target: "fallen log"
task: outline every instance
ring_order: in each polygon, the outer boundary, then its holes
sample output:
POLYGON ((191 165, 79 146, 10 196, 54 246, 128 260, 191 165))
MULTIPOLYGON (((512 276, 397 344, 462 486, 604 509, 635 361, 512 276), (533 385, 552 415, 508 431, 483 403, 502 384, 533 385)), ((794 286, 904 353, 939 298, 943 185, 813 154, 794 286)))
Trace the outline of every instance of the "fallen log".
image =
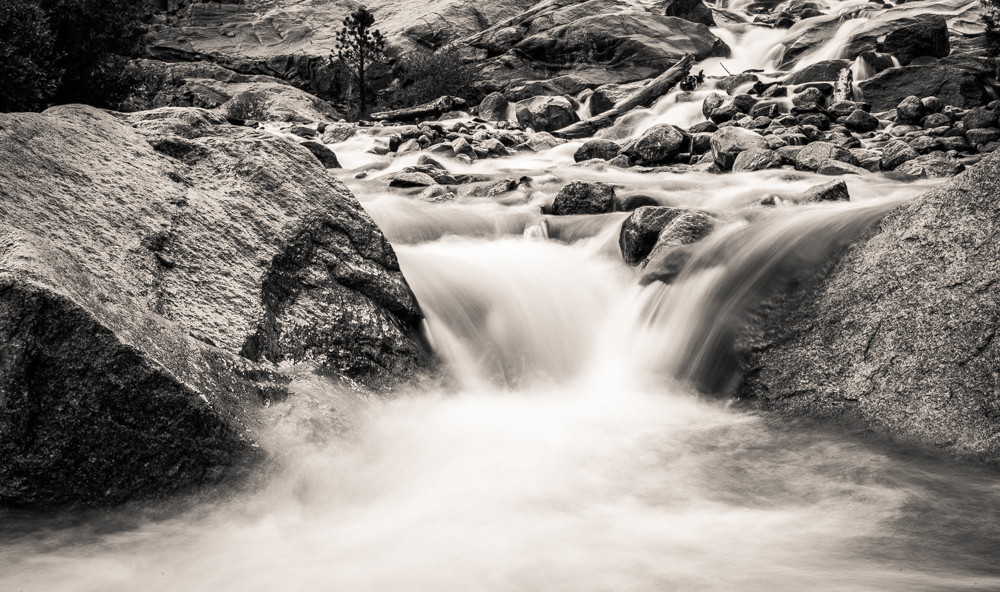
POLYGON ((665 94, 679 82, 688 75, 695 56, 688 54, 645 87, 619 101, 610 109, 594 116, 584 121, 578 122, 554 132, 554 136, 565 139, 573 139, 591 136, 598 130, 611 125, 619 116, 638 107, 650 107, 654 101, 665 94))
POLYGON ((449 112, 466 108, 466 101, 460 98, 448 96, 443 96, 431 102, 408 108, 371 114, 371 119, 378 121, 411 121, 431 117, 437 117, 449 112))
POLYGON ((850 68, 843 68, 840 72, 834 88, 833 97, 833 103, 844 101, 853 101, 853 74, 850 68))

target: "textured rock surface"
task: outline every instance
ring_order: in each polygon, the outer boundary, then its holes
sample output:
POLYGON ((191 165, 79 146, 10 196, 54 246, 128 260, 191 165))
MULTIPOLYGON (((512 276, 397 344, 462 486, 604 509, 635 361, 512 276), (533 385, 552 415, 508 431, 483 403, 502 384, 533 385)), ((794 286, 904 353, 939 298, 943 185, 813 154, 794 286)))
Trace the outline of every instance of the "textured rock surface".
POLYGON ((199 109, 166 109, 132 114, 123 120, 93 108, 71 105, 36 114, 0 115, 0 351, 0 504, 39 505, 109 503, 217 482, 262 455, 255 442, 256 411, 271 398, 284 396, 281 378, 273 372, 282 364, 305 363, 376 386, 410 375, 430 362, 417 329, 421 315, 388 243, 345 186, 331 178, 306 148, 256 130, 227 125, 219 115, 199 109))
POLYGON ((823 417, 861 424, 892 439, 934 447, 955 455, 1000 461, 1000 344, 996 338, 1000 315, 1000 207, 994 188, 1000 183, 1000 155, 993 155, 947 184, 913 200, 891 212, 865 239, 853 245, 826 275, 788 296, 765 316, 768 329, 754 345, 738 395, 746 405, 759 409, 823 417))
POLYGON ((573 181, 562 188, 554 200, 552 207, 552 214, 559 215, 596 214, 612 212, 614 208, 615 192, 614 188, 606 183, 594 182, 573 181))

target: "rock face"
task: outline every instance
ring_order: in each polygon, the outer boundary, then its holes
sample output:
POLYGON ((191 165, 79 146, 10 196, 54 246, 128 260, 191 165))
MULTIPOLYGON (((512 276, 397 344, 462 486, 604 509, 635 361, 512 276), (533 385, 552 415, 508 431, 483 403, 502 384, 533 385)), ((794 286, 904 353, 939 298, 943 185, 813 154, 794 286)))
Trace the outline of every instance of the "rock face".
POLYGON ((912 65, 884 70, 875 76, 859 83, 859 87, 874 111, 885 111, 895 108, 898 103, 908 96, 926 97, 931 96, 937 97, 949 105, 966 108, 978 106, 988 101, 983 87, 985 79, 989 76, 989 69, 987 64, 979 58, 953 58, 949 57, 924 65, 912 65))
POLYGON ((227 124, 219 115, 199 109, 164 109, 117 117, 89 107, 70 105, 35 114, 0 115, 0 367, 0 504, 22 506, 110 503, 218 482, 263 455, 255 441, 260 406, 284 396, 283 379, 274 372, 284 364, 308 364, 323 372, 346 375, 373 386, 387 385, 429 366, 430 360, 418 330, 421 314, 388 242, 347 189, 330 176, 306 148, 259 131, 227 124))
POLYGON ((334 121, 343 117, 331 104, 272 76, 239 74, 210 62, 168 63, 151 60, 136 60, 137 64, 152 78, 162 78, 162 84, 151 98, 151 107, 196 107, 211 109, 221 107, 225 110, 234 99, 248 93, 256 94, 264 99, 261 114, 250 117, 258 120, 295 121, 334 121))
MULTIPOLYGON (((172 26, 159 27, 151 33, 150 50, 152 57, 169 61, 187 61, 208 59, 242 74, 266 75, 284 80, 315 95, 329 99, 346 98, 352 89, 351 74, 329 59, 336 51, 336 36, 344 19, 358 4, 344 0, 313 2, 282 0, 258 4, 259 10, 243 1, 205 2, 199 0, 169 0, 166 4, 172 26)), ((387 37, 391 53, 429 52, 457 39, 477 33, 501 20, 518 14, 536 4, 536 0, 502 0, 475 4, 459 0, 432 0, 416 3, 393 0, 372 0, 364 3, 376 15, 379 30, 387 37)), ((381 72, 375 72, 377 85, 381 72)))
POLYGON ((1000 340, 996 340, 1000 314, 1000 207, 994 189, 1000 181, 1000 155, 992 155, 952 181, 897 208, 872 230, 868 238, 852 246, 827 274, 791 294, 765 314, 767 330, 754 344, 738 395, 748 407, 860 423, 892 439, 934 447, 954 455, 1000 462, 1000 397, 996 388, 1000 367, 1000 340))
MULTIPOLYGON (((621 0, 550 0, 536 3, 533 7, 515 16, 501 20, 485 30, 461 41, 486 54, 479 64, 485 78, 502 81, 514 90, 528 81, 543 80, 557 92, 573 94, 605 84, 625 83, 655 77, 686 54, 694 54, 699 60, 715 55, 728 55, 730 49, 703 24, 654 12, 638 3, 621 0)), ((532 93, 514 98, 520 99, 540 93, 532 93)))

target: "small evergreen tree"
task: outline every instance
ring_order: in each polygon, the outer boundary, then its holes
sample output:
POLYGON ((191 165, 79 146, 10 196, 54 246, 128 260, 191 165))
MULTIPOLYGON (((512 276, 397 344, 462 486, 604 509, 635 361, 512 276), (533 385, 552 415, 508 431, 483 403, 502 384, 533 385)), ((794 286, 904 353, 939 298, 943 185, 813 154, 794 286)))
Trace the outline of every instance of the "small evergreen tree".
POLYGON ((359 118, 367 117, 367 99, 368 93, 366 73, 372 65, 385 59, 385 39, 379 31, 371 28, 375 22, 374 15, 363 5, 343 20, 343 28, 337 33, 337 57, 349 67, 356 80, 359 97, 359 118))

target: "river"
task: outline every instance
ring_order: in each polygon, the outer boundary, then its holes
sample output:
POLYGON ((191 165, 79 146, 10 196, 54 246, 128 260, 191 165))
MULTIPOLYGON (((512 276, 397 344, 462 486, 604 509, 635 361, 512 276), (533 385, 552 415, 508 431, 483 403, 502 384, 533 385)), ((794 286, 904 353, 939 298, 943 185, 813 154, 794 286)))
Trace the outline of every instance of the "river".
MULTIPOLYGON (((792 272, 819 264, 894 207, 938 182, 904 182, 882 175, 848 178, 850 203, 795 205, 794 197, 830 177, 784 170, 728 175, 656 173, 573 167, 574 142, 542 153, 454 166, 453 172, 531 180, 512 196, 431 203, 387 190, 381 176, 416 163, 417 154, 390 160, 363 153, 373 140, 359 135, 334 149, 352 171, 374 166, 367 180, 341 175, 397 249, 402 268, 425 313, 428 335, 447 377, 383 399, 293 370, 293 397, 268 409, 266 446, 275 460, 250 489, 211 492, 171 504, 31 518, 8 515, 0 525, 0 591, 25 591, 533 591, 1000 591, 1000 477, 839 430, 745 414, 725 396, 738 376, 733 345, 755 304, 792 272), (642 271, 623 264, 617 238, 625 213, 557 218, 539 213, 569 179, 614 183, 620 195, 643 193, 663 204, 704 209, 721 221, 674 283, 641 285, 642 271), (754 207, 764 193, 787 198, 786 208, 754 207)), ((700 119, 700 105, 678 103, 672 94, 609 133, 632 137, 658 122, 689 124, 700 119)), ((725 32, 731 45, 773 62, 771 48, 789 32, 725 32)))

